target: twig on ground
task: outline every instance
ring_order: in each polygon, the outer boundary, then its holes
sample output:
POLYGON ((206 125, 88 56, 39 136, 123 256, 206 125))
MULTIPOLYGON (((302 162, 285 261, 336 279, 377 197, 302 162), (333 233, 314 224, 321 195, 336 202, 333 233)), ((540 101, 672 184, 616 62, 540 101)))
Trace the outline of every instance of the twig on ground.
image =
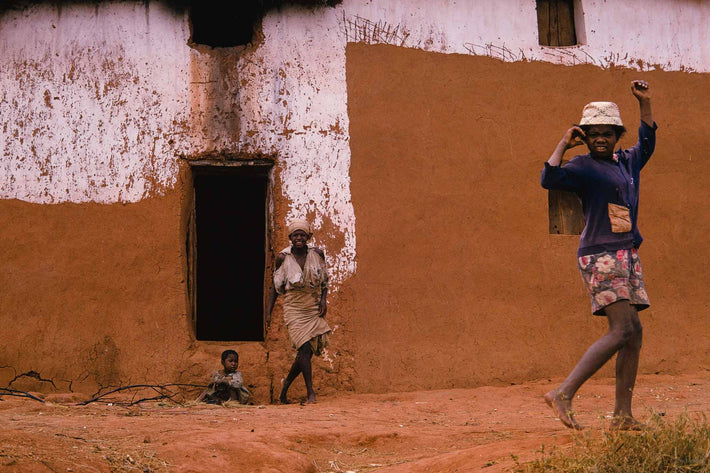
POLYGON ((183 404, 179 402, 174 400, 169 396, 167 395, 159 395, 159 396, 144 398, 134 401, 133 401, 128 405, 130 406, 141 403, 141 402, 158 400, 163 399, 169 399, 178 404, 182 405, 183 404))
POLYGON ((0 396, 8 395, 18 397, 26 397, 40 402, 45 404, 45 401, 29 393, 24 391, 16 390, 9 388, 0 388, 0 396))
POLYGON ((156 392, 158 396, 135 400, 135 398, 138 393, 134 393, 132 400, 127 403, 117 403, 120 404, 125 404, 131 406, 142 402, 151 400, 168 399, 178 404, 183 405, 178 401, 172 398, 178 394, 171 391, 169 387, 179 386, 182 387, 192 387, 205 389, 204 385, 189 384, 181 383, 170 383, 162 385, 142 384, 137 384, 119 387, 96 396, 86 401, 76 404, 79 405, 86 405, 93 402, 103 401, 106 396, 119 392, 131 389, 150 389, 156 392))

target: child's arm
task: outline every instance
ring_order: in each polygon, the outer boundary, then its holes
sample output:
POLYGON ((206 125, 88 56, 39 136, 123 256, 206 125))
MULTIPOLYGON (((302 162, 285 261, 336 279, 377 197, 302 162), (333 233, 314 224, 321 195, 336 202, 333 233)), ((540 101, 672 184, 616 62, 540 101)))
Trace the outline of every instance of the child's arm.
POLYGON ((219 385, 228 386, 230 386, 232 383, 230 376, 221 376, 220 378, 215 380, 214 385, 215 387, 219 385))
POLYGON ((218 382, 221 377, 220 373, 216 372, 212 377, 212 381, 208 384, 206 389, 200 394, 196 400, 196 402, 200 402, 209 394, 213 391, 218 382))
POLYGON ((639 170, 644 167, 651 157, 655 149, 655 135, 656 125, 653 119, 651 105, 650 88, 647 82, 640 80, 634 80, 631 84, 631 89, 633 94, 639 102, 640 117, 642 123, 639 129, 639 139, 636 145, 630 149, 632 161, 639 170))
POLYGON ((559 166, 562 160, 564 153, 569 149, 584 144, 585 133, 580 127, 574 126, 567 130, 565 134, 556 147, 547 162, 552 166, 559 166))
POLYGON ((639 102, 640 113, 640 117, 642 121, 651 127, 653 127, 654 122, 652 114, 651 103, 651 98, 649 89, 649 85, 646 81, 640 80, 633 80, 631 86, 632 92, 639 102))
POLYGON ((242 375, 240 371, 237 371, 233 373, 227 378, 229 383, 232 388, 238 389, 242 387, 243 385, 243 380, 242 375))
POLYGON ((250 394, 249 390, 243 385, 243 380, 241 372, 237 371, 231 375, 232 381, 231 387, 234 389, 232 396, 237 399, 240 404, 245 404, 249 401, 250 394))
POLYGON ((541 184, 543 188, 550 190, 562 190, 570 192, 576 192, 581 191, 584 186, 583 180, 576 171, 576 157, 563 166, 560 165, 564 154, 567 149, 577 146, 582 143, 585 135, 581 128, 575 126, 567 130, 564 136, 557 146, 555 150, 546 163, 541 175, 541 184))

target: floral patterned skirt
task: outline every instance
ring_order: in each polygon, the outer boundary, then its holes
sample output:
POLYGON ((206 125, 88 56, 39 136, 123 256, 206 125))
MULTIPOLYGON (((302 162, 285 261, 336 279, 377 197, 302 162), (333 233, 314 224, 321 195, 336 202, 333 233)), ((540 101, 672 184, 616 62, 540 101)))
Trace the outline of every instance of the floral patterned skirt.
POLYGON ((627 300, 640 311, 649 307, 650 303, 643 282, 641 264, 637 248, 605 252, 578 257, 578 265, 591 300, 593 315, 606 315, 603 308, 619 300, 627 300))

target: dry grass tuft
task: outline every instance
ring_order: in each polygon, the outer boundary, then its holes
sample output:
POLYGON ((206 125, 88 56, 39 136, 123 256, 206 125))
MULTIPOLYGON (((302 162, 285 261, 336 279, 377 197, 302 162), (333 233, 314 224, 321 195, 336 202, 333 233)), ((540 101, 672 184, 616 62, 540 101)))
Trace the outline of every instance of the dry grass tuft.
POLYGON ((111 472, 120 473, 132 473, 136 472, 145 473, 168 473, 170 470, 170 465, 165 461, 157 457, 154 452, 142 451, 134 451, 130 453, 124 452, 121 453, 113 452, 104 456, 105 460, 110 464, 111 472))
POLYGON ((569 449, 562 450, 555 447, 548 451, 541 449, 541 458, 522 465, 518 464, 513 471, 517 473, 559 472, 576 473, 710 473, 710 427, 704 414, 692 417, 684 413, 672 423, 665 422, 661 416, 654 414, 648 424, 649 429, 639 432, 607 432, 602 438, 593 439, 588 435, 580 435, 569 449))

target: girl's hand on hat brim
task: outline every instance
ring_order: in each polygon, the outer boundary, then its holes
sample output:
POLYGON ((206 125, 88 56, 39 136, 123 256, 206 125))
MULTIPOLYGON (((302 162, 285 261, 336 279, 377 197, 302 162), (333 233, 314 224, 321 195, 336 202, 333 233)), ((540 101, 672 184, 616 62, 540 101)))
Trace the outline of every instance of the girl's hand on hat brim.
POLYGON ((567 130, 563 139, 565 143, 566 148, 569 149, 581 145, 585 144, 586 135, 582 129, 578 126, 574 126, 567 130))

